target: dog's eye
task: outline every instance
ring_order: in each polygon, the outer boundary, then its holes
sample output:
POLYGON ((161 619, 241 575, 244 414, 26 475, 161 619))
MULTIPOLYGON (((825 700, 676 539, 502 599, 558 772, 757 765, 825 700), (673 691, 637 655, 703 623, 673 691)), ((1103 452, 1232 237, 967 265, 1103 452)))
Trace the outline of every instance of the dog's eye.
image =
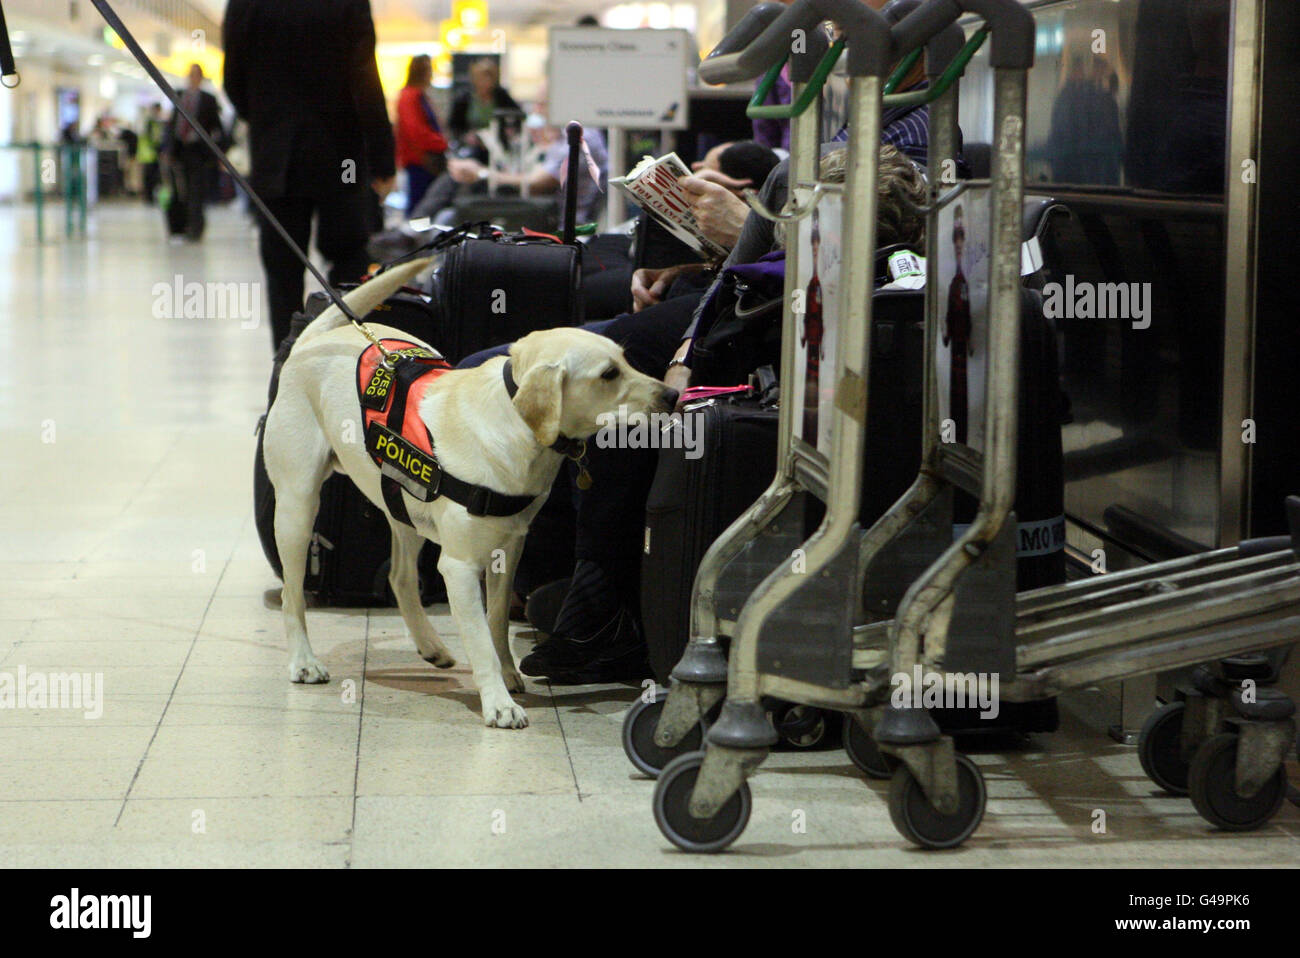
POLYGON ((617 379, 621 373, 617 366, 611 366, 602 372, 601 378, 606 381, 611 381, 617 379))

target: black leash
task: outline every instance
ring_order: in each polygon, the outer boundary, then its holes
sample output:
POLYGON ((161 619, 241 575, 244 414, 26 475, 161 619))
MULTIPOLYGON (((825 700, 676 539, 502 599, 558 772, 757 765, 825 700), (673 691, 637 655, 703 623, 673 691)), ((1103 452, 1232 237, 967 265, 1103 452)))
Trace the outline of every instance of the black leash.
POLYGON ((8 29, 5 19, 2 5, 0 5, 0 85, 11 89, 17 87, 21 83, 21 78, 17 70, 16 63, 12 50, 8 29), (14 78, 12 83, 8 82, 10 77, 14 78))
MULTIPOLYGON (((234 180, 247 194, 259 211, 273 227, 287 246, 321 285, 326 293, 347 319, 361 331, 371 343, 379 348, 386 367, 391 368, 388 352, 382 344, 357 316, 293 239, 287 231, 207 132, 184 108, 181 99, 106 0, 90 0, 108 25, 118 36, 146 72, 234 180)), ((0 68, 12 73, 13 61, 11 52, 7 64, 3 58, 8 50, 8 41, 6 32, 0 47, 0 68)), ((0 12, 0 32, 3 32, 2 12, 0 12)))

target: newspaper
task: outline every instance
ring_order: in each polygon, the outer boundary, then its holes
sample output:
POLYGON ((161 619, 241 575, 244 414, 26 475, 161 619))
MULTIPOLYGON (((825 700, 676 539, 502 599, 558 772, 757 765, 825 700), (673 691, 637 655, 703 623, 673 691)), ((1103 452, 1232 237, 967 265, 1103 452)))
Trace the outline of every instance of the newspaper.
POLYGON ((703 259, 711 261, 725 259, 729 251, 704 235, 692 211, 693 196, 678 183, 679 178, 691 175, 691 171, 674 152, 657 159, 646 155, 626 176, 610 180, 629 195, 635 203, 656 219, 673 235, 699 253, 703 259))

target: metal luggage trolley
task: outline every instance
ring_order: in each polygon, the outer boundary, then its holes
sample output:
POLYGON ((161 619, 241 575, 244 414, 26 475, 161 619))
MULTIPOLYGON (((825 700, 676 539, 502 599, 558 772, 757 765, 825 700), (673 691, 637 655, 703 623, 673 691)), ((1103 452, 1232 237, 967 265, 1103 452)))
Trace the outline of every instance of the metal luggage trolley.
MULTIPOLYGON (((1193 686, 1151 717, 1141 739, 1142 767, 1166 791, 1189 795, 1202 816, 1222 829, 1253 829, 1275 814, 1287 791, 1282 759, 1295 740, 1294 704, 1267 684, 1268 665, 1239 653, 1295 642, 1300 629, 1300 498, 1287 500, 1291 535, 1016 595, 1014 498, 1025 77, 1033 61, 1034 20, 1016 0, 928 0, 893 25, 857 0, 798 0, 786 9, 762 7, 733 30, 699 70, 706 82, 736 82, 780 69, 796 33, 809 38, 824 19, 837 22, 841 37, 811 70, 812 50, 791 57, 795 107, 810 102, 842 48, 847 51, 850 117, 842 261, 858 265, 873 262, 881 91, 888 65, 925 47, 932 89, 918 94, 930 103, 929 263, 938 262, 938 214, 971 186, 989 187, 989 294, 982 448, 941 439, 935 357, 941 309, 932 268, 927 290, 922 466, 914 485, 867 531, 858 522, 871 348, 871 272, 848 268, 841 274, 828 455, 798 433, 802 407, 787 384, 780 420, 777 474, 767 492, 708 549, 695 579, 690 638, 654 731, 653 744, 667 753, 683 745, 713 713, 701 751, 681 753, 663 768, 654 793, 654 817, 667 838, 685 851, 722 851, 744 831, 752 805, 747 780, 778 739, 764 707, 764 696, 847 713, 845 750, 867 774, 890 777, 890 816, 903 836, 926 848, 954 847, 971 835, 983 817, 986 795, 980 769, 955 749, 924 708, 900 708, 889 701, 895 675, 1000 675, 1006 701, 1040 698, 1071 688, 1229 657, 1216 668, 1198 667, 1193 686), (937 172, 956 152, 957 76, 986 35, 992 38, 995 150, 990 181, 945 186, 937 172), (968 529, 953 540, 953 494, 959 488, 979 498, 978 512, 968 529), (963 13, 979 14, 984 23, 954 57, 953 29, 963 13), (825 517, 810 539, 804 536, 804 508, 809 495, 826 503, 825 517)), ((788 213, 763 215, 792 221, 808 216, 826 190, 816 182, 817 116, 794 112, 788 213)), ((788 250, 781 383, 796 383, 798 245, 788 250)))

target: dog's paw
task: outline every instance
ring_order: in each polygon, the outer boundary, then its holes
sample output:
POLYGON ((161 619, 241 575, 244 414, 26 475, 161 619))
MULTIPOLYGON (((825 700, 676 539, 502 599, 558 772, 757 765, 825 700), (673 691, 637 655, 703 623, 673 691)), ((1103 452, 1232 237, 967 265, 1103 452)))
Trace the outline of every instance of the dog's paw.
POLYGON ((526 691, 524 680, 521 674, 515 669, 503 669, 503 680, 506 688, 509 692, 516 693, 522 693, 526 691))
POLYGON ((455 659, 450 653, 444 650, 427 654, 421 654, 421 658, 425 661, 430 663, 441 669, 449 669, 455 667, 456 663, 455 659))
POLYGON ((511 700, 508 696, 484 696, 482 711, 484 722, 487 727, 507 728, 526 728, 529 723, 525 711, 511 700))
POLYGON ((289 662, 289 675, 291 683, 306 684, 319 684, 328 683, 330 678, 328 671, 325 666, 316 659, 312 658, 306 660, 289 662))

